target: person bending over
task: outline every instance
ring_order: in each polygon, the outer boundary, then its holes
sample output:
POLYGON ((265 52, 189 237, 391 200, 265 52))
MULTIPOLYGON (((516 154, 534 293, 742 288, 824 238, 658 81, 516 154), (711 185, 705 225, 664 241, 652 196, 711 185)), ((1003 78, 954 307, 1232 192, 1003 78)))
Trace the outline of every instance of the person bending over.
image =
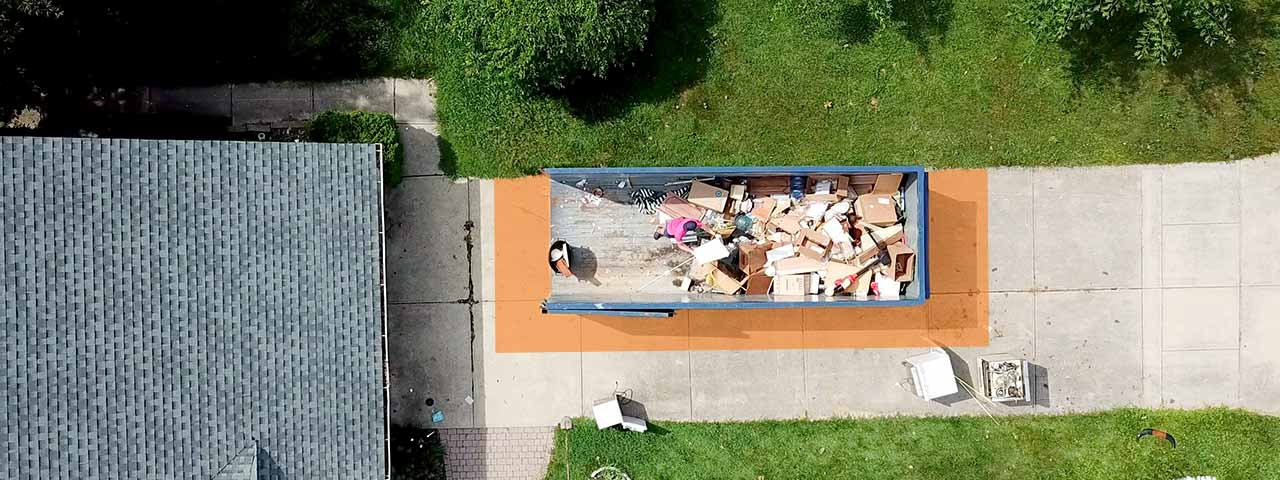
POLYGON ((687 234, 692 233, 701 235, 703 226, 702 222, 697 219, 686 217, 679 217, 671 220, 667 222, 665 228, 659 232, 655 232, 653 236, 656 241, 664 237, 670 238, 677 248, 689 253, 693 254, 693 248, 683 242, 683 239, 687 234))

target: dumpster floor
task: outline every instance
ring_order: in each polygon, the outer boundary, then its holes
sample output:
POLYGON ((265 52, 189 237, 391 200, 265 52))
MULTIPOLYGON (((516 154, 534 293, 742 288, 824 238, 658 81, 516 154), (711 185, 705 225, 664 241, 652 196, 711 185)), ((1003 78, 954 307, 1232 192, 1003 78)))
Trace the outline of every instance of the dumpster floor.
MULTIPOLYGON (((605 191, 601 201, 591 202, 591 194, 583 189, 597 188, 596 184, 581 187, 556 181, 551 181, 551 234, 553 239, 565 240, 571 247, 570 255, 577 278, 553 276, 552 291, 558 295, 595 294, 635 294, 643 287, 643 293, 679 293, 684 291, 679 286, 686 267, 674 268, 689 260, 689 255, 679 250, 667 239, 653 240, 652 235, 658 227, 655 215, 641 213, 637 206, 631 204, 629 194, 633 187, 618 188, 616 182, 598 187, 605 191)), ((671 188, 662 186, 663 179, 651 186, 656 190, 671 188)))

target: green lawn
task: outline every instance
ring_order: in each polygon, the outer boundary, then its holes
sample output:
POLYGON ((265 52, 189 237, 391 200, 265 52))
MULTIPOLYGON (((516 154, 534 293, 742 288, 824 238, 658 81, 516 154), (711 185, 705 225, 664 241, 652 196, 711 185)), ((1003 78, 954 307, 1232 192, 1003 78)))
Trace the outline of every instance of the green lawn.
POLYGON ((616 73, 616 81, 580 86, 570 93, 548 97, 528 95, 482 75, 460 55, 445 55, 437 69, 445 167, 454 174, 486 177, 528 174, 549 166, 865 164, 923 164, 933 167, 981 167, 997 165, 1069 165, 1209 161, 1243 157, 1280 149, 1280 1, 1242 0, 1235 16, 1236 45, 1219 48, 1188 47, 1183 57, 1166 67, 1139 67, 1133 59, 1129 40, 1101 38, 1093 48, 1075 50, 1039 42, 1013 14, 1017 0, 940 1, 934 10, 914 7, 923 0, 904 0, 896 26, 874 33, 862 3, 836 0, 658 0, 652 45, 632 69, 616 73))
POLYGON ((1222 480, 1280 478, 1280 417, 1262 416, 1238 410, 1217 409, 1194 411, 1123 409, 1097 414, 1058 416, 927 418, 893 418, 854 420, 733 423, 665 423, 645 434, 596 429, 592 421, 576 421, 574 430, 557 432, 556 449, 546 479, 566 479, 566 464, 571 468, 569 478, 581 479, 600 466, 615 466, 636 479, 972 479, 1169 480, 1191 475, 1213 475, 1222 480), (1163 429, 1179 439, 1176 449, 1155 438, 1134 439, 1138 431, 1149 427, 1163 429))

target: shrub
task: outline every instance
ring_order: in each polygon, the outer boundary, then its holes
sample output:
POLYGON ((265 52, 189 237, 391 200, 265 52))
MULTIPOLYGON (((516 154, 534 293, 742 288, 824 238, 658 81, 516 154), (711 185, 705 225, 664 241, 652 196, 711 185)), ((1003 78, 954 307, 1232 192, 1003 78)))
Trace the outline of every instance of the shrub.
POLYGON ((605 77, 612 68, 624 65, 631 54, 644 48, 647 41, 649 27, 654 17, 653 0, 446 0, 443 12, 448 29, 469 46, 476 62, 489 73, 502 76, 534 89, 561 89, 583 76, 605 77))
POLYGON ((399 131, 391 114, 353 111, 349 112, 326 111, 316 116, 307 126, 307 137, 310 141, 326 143, 379 143, 383 145, 384 169, 384 182, 389 187, 394 187, 400 183, 403 170, 403 152, 400 142, 399 131))
POLYGON ((879 28, 883 29, 887 27, 891 21, 893 10, 893 4, 892 0, 867 0, 867 8, 870 15, 877 23, 879 28))
POLYGON ((1180 55, 1182 50, 1177 33, 1180 26, 1189 26, 1197 32, 1202 41, 1211 46, 1219 42, 1230 44, 1234 41, 1229 28, 1229 18, 1233 9, 1232 0, 1027 0, 1024 17, 1027 23, 1042 36, 1053 41, 1070 40, 1087 43, 1086 34, 1094 27, 1105 29, 1123 28, 1125 22, 1133 21, 1137 25, 1135 54, 1138 59, 1164 64, 1180 55))

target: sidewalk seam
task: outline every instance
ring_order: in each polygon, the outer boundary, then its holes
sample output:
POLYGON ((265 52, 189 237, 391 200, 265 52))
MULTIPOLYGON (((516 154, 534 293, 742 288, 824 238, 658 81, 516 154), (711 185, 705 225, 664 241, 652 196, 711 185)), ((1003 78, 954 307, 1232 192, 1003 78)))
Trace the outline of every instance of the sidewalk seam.
POLYGON ((1233 347, 1223 346, 1221 347, 1178 347, 1168 348, 1162 347, 1162 353, 1183 352, 1217 351, 1228 351, 1239 350, 1240 346, 1233 347))
MULTIPOLYGON (((1147 327, 1147 304, 1144 292, 1139 293, 1139 333, 1138 337, 1140 346, 1139 361, 1139 379, 1142 390, 1140 400, 1145 406, 1150 398, 1146 390, 1148 385, 1147 376, 1148 367, 1146 363, 1148 346, 1146 333, 1147 327)), ((1138 184, 1139 198, 1139 260, 1142 264, 1139 270, 1139 286, 1146 286, 1146 246, 1144 241, 1147 235, 1148 222, 1145 218, 1148 203, 1147 196, 1153 194, 1145 189, 1146 183, 1140 171, 1138 184)), ((1163 332, 1163 323, 1161 318, 1161 329, 1163 332)), ((1161 195, 1163 190, 1161 181, 1161 195)), ((1160 227, 1162 234, 1164 227, 1160 227)))
POLYGON ((1237 177, 1237 194, 1238 198, 1237 211, 1238 228, 1237 275, 1237 345, 1236 349, 1237 355, 1237 392, 1234 400, 1236 405, 1241 405, 1243 385, 1243 356, 1241 352, 1243 344, 1243 333, 1245 320, 1244 301, 1244 279, 1243 275, 1244 251, 1244 223, 1245 219, 1244 212, 1243 183, 1244 177, 1241 166, 1241 162, 1233 162, 1237 177))

